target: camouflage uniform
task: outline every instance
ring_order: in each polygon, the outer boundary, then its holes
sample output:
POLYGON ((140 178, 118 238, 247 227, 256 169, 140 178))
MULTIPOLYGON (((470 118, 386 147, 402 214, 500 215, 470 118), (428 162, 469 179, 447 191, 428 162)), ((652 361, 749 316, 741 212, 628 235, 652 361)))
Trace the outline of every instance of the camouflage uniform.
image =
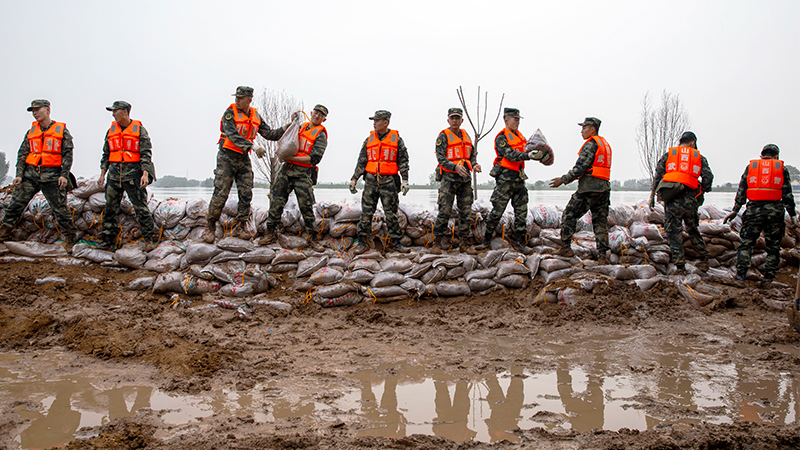
MULTIPOLYGON (((465 242, 470 234, 470 223, 474 198, 471 182, 471 175, 462 177, 456 173, 441 170, 441 180, 438 192, 438 214, 434 228, 434 235, 441 238, 449 233, 447 227, 452 211, 453 203, 455 198, 459 211, 459 228, 458 233, 461 243, 465 242)), ((456 171, 456 164, 447 159, 447 137, 443 132, 438 135, 436 143, 436 155, 439 165, 446 170, 456 171)), ((477 152, 473 147, 470 158, 470 164, 474 167, 477 163, 477 152)), ((461 130, 463 134, 467 132, 461 130)))
POLYGON ((587 172, 593 165, 598 147, 596 142, 592 139, 585 143, 582 147, 575 165, 568 173, 560 177, 563 184, 568 184, 578 178, 578 189, 571 197, 563 213, 562 218, 561 238, 564 245, 569 246, 577 228, 577 222, 587 211, 591 211, 593 228, 598 252, 602 255, 610 249, 608 231, 608 215, 610 203, 610 181, 592 176, 587 172))
MULTIPOLYGON (((65 239, 74 239, 76 231, 71 215, 66 204, 67 191, 75 186, 59 189, 58 184, 59 177, 63 177, 70 181, 71 177, 70 171, 73 159, 74 140, 65 125, 61 147, 61 167, 45 167, 28 165, 25 161, 30 151, 27 131, 18 152, 16 168, 16 177, 22 178, 21 184, 14 189, 10 205, 5 210, 2 225, 12 228, 14 227, 30 201, 40 190, 43 194, 51 207, 60 232, 65 239)), ((53 127, 55 123, 53 120, 48 128, 53 127)), ((42 131, 47 131, 39 126, 42 131)))
POLYGON ((746 204, 740 236, 741 240, 739 244, 736 264, 737 274, 744 278, 751 264, 751 257, 756 242, 763 231, 766 244, 767 257, 764 278, 770 280, 774 278, 780 264, 780 243, 785 232, 784 210, 791 217, 796 216, 796 207, 792 191, 791 180, 788 170, 784 167, 782 192, 782 199, 777 201, 748 201, 746 195, 748 187, 747 180, 749 168, 749 164, 741 177, 732 213, 738 213, 742 206, 746 204))
MULTIPOLYGON (((368 161, 367 152, 368 137, 364 142, 360 151, 355 170, 351 179, 358 180, 363 174, 365 185, 362 195, 362 215, 357 227, 358 236, 362 238, 371 234, 372 220, 379 198, 383 206, 389 237, 394 240, 398 240, 402 237, 402 233, 397 216, 399 204, 399 192, 401 179, 407 182, 409 169, 409 161, 407 149, 402 138, 398 136, 397 162, 399 175, 377 175, 366 172, 366 166, 368 161)), ((391 130, 387 129, 386 133, 378 134, 378 139, 383 139, 391 130)))
MULTIPOLYGON (((529 199, 528 192, 525 182, 527 177, 523 169, 517 171, 502 167, 498 161, 493 167, 490 173, 496 180, 495 187, 491 197, 492 209, 486 220, 486 234, 485 238, 487 242, 491 239, 510 200, 515 213, 514 230, 519 241, 525 244, 527 231, 526 225, 527 215, 527 207, 529 199)), ((495 149, 499 157, 504 157, 508 160, 513 162, 530 160, 529 153, 515 151, 508 144, 505 134, 499 133, 495 139, 495 149)))
MULTIPOLYGON (((232 109, 228 108, 223 115, 222 124, 222 133, 234 144, 244 151, 241 153, 223 148, 223 141, 220 139, 215 172, 214 189, 208 211, 208 219, 215 222, 219 219, 233 183, 235 180, 238 193, 238 206, 236 219, 238 223, 245 223, 250 215, 250 205, 252 200, 253 174, 249 153, 254 143, 245 139, 237 130, 232 109)), ((284 127, 272 130, 261 117, 258 134, 268 140, 278 141, 285 131, 284 127)))
POLYGON ((105 198, 106 202, 102 224, 102 240, 113 245, 119 232, 118 219, 123 194, 127 193, 129 199, 132 203, 142 238, 147 242, 154 242, 160 237, 155 234, 154 221, 147 204, 148 200, 146 187, 140 187, 140 181, 144 170, 148 172, 148 184, 156 180, 154 165, 152 161, 152 148, 149 135, 144 126, 140 126, 139 140, 139 162, 109 162, 110 150, 107 131, 104 140, 103 153, 101 161, 101 172, 109 174, 105 187, 105 198))
POLYGON ((683 237, 682 233, 684 224, 693 247, 703 261, 709 257, 705 242, 698 229, 699 223, 698 209, 702 202, 702 194, 712 191, 713 175, 706 157, 701 155, 701 163, 700 182, 697 189, 692 189, 680 183, 662 181, 666 171, 669 152, 665 152, 656 165, 656 171, 653 181, 652 190, 678 189, 681 191, 671 199, 665 202, 665 212, 664 227, 670 248, 670 261, 679 266, 685 264, 683 237))
POLYGON ((297 198, 297 202, 305 224, 306 231, 313 237, 317 233, 313 208, 315 201, 313 186, 315 182, 317 167, 323 156, 327 146, 327 133, 321 132, 315 141, 310 155, 312 167, 305 167, 288 162, 284 162, 274 181, 270 187, 270 207, 266 225, 267 229, 274 230, 281 219, 282 214, 291 192, 294 191, 297 198))

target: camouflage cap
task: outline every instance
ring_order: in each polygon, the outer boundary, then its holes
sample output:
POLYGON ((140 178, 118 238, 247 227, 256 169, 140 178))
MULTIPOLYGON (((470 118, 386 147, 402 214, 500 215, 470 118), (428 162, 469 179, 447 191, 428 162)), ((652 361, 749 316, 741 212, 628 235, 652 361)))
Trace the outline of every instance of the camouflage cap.
POLYGON ((503 117, 511 116, 512 117, 522 119, 519 109, 515 108, 507 108, 509 107, 505 108, 504 109, 503 117))
POLYGON ((318 103, 315 107, 314 105, 313 111, 318 111, 324 115, 327 116, 328 114, 328 108, 323 105, 319 104, 318 103))
POLYGON ((114 101, 112 106, 106 108, 107 111, 112 111, 120 109, 130 112, 131 108, 131 106, 128 102, 122 101, 114 101))
POLYGON ((761 152, 761 155, 765 155, 778 156, 780 152, 779 148, 777 145, 773 144, 768 144, 763 147, 763 148, 761 152))
POLYGON ((387 110, 377 110, 372 117, 369 117, 370 120, 384 120, 382 119, 389 120, 391 117, 391 113, 387 110))
POLYGON ((44 99, 36 99, 31 102, 31 104, 27 109, 29 112, 36 108, 41 107, 50 107, 50 103, 48 100, 44 99))
POLYGON ((246 86, 238 86, 236 89, 236 93, 231 95, 233 96, 240 97, 245 97, 249 96, 252 97, 254 91, 252 87, 246 86))
POLYGON ((697 138, 696 134, 690 131, 685 131, 680 137, 679 139, 679 143, 697 142, 697 138))
POLYGON ((457 107, 453 107, 448 109, 448 118, 453 116, 457 116, 462 117, 463 115, 463 110, 457 107))
POLYGON ((601 124, 601 120, 595 117, 586 117, 584 121, 585 122, 578 123, 579 126, 594 126, 595 128, 599 128, 601 124))

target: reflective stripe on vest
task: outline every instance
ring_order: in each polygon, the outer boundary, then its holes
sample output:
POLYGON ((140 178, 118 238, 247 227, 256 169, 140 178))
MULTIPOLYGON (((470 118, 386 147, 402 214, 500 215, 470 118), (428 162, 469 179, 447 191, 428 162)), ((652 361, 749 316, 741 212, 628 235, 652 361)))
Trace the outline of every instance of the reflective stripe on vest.
POLYGON ((782 199, 782 189, 784 181, 784 170, 783 161, 775 159, 758 159, 756 160, 751 160, 748 171, 747 182, 748 187, 746 195, 748 200, 759 201, 777 201, 782 199))
POLYGON ((108 132, 108 142, 110 151, 109 158, 109 162, 140 162, 139 141, 141 126, 141 121, 132 120, 130 124, 124 130, 115 120, 112 124, 108 132))
POLYGON ((40 128, 38 122, 33 122, 27 137, 30 147, 30 151, 25 160, 27 164, 35 166, 48 167, 60 167, 62 162, 61 155, 61 149, 65 127, 65 123, 53 122, 47 130, 43 131, 40 128))
POLYGON ((612 159, 612 151, 610 146, 604 138, 600 136, 593 136, 586 140, 579 150, 579 155, 584 145, 590 141, 594 140, 598 146, 593 163, 591 168, 587 170, 586 174, 606 181, 610 180, 610 171, 612 159))
MULTIPOLYGON (((229 106, 228 110, 232 110, 234 114, 234 119, 237 131, 243 138, 249 141, 253 141, 256 137, 261 123, 261 119, 257 112, 256 108, 250 106, 249 117, 238 109, 234 103, 229 106)), ((223 125, 224 115, 220 123, 220 129, 221 133, 220 140, 223 144, 223 148, 231 150, 240 153, 244 153, 242 149, 229 140, 223 131, 223 125)))
POLYGON ((382 140, 378 139, 377 132, 371 131, 367 144, 367 152, 368 162, 365 169, 368 173, 380 175, 393 175, 398 174, 399 170, 396 162, 399 139, 399 133, 395 130, 390 130, 382 140))
MULTIPOLYGON (((447 139, 447 148, 446 153, 447 159, 457 165, 462 165, 466 164, 470 171, 472 167, 470 160, 473 146, 468 134, 464 130, 460 130, 460 137, 455 134, 451 129, 448 128, 442 131, 445 135, 447 139)), ((440 166, 443 171, 453 173, 457 172, 440 166)))
MULTIPOLYGON (((525 151, 526 139, 517 131, 512 132, 512 131, 505 128, 499 132, 494 141, 502 134, 505 135, 508 145, 516 152, 524 153, 525 151)), ((496 157, 494 161, 494 164, 500 163, 502 167, 516 171, 519 171, 525 167, 524 161, 512 161, 500 156, 495 144, 496 157)))
MULTIPOLYGON (((301 125, 299 132, 299 144, 298 151, 295 155, 295 157, 299 157, 310 156, 313 147, 321 132, 327 136, 327 130, 321 125, 310 127, 310 122, 306 122, 301 125)), ((293 161, 288 161, 289 163, 304 167, 312 167, 312 163, 308 163, 293 161)))
POLYGON ((699 184, 698 179, 701 173, 702 165, 702 159, 698 150, 690 147, 674 147, 669 149, 666 165, 666 173, 662 179, 669 182, 675 182, 683 184, 692 189, 696 189, 699 184))

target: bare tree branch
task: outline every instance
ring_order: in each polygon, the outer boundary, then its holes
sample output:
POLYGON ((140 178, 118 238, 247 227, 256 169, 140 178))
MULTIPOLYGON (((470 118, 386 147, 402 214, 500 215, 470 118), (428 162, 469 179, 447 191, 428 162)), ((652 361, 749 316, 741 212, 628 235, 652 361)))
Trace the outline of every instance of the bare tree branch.
POLYGON ((639 149, 640 164, 652 183, 657 167, 658 161, 669 148, 677 144, 681 134, 689 129, 691 125, 690 119, 679 96, 663 91, 661 97, 661 105, 655 110, 650 100, 649 92, 645 94, 642 100, 642 108, 640 122, 636 134, 636 138, 639 149))
MULTIPOLYGON (((289 122, 292 112, 303 110, 303 103, 298 101, 292 96, 283 91, 268 90, 264 88, 255 100, 255 105, 265 123, 272 128, 278 128, 289 122)), ((264 158, 258 158, 255 153, 251 153, 251 161, 258 172, 270 186, 277 175, 282 163, 277 156, 277 141, 269 141, 258 135, 255 142, 264 147, 267 152, 264 158)))
MULTIPOLYGON (((502 112, 502 108, 504 97, 502 93, 497 115, 491 127, 484 132, 487 117, 488 101, 488 92, 484 92, 483 115, 481 117, 481 107, 480 86, 478 86, 478 92, 476 114, 476 120, 474 123, 471 116, 463 93, 463 89, 460 85, 457 91, 457 95, 461 104, 468 121, 473 130, 474 137, 473 142, 474 151, 477 151, 479 141, 488 134, 489 134, 496 125, 502 112), (480 127, 474 124, 479 121, 480 127)), ((473 170, 473 193, 475 198, 477 198, 477 183, 476 174, 473 170)))

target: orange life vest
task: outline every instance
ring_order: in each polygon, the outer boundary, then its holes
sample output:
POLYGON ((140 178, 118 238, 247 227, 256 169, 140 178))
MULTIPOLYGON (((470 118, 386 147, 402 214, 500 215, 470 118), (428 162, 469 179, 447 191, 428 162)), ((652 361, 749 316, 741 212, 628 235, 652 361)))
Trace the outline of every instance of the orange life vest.
MULTIPOLYGON (((310 122, 305 122, 300 126, 299 133, 299 146, 298 151, 294 156, 299 157, 310 156, 311 152, 316 140, 322 131, 327 137, 327 132, 323 125, 312 127, 310 122)), ((293 161, 289 161, 290 163, 304 167, 312 167, 312 164, 308 163, 293 161)))
POLYGON ((108 142, 110 151, 109 162, 140 162, 139 141, 141 126, 141 122, 133 119, 127 128, 123 129, 117 122, 113 122, 108 132, 108 142))
POLYGON ((748 200, 761 201, 777 201, 782 199, 782 189, 784 181, 783 171, 784 172, 783 161, 775 159, 759 159, 755 160, 751 160, 748 171, 747 182, 748 187, 746 195, 748 200))
MULTIPOLYGON (((592 136, 584 142, 584 145, 593 139, 598 146, 592 166, 586 173, 591 176, 608 181, 610 178, 610 171, 612 159, 612 151, 610 146, 604 138, 600 136, 592 136)), ((578 155, 583 147, 582 145, 578 153, 578 155)))
POLYGON ((38 122, 34 121, 31 128, 28 133, 27 137, 30 148, 30 152, 27 156, 25 162, 30 165, 45 167, 61 167, 62 162, 61 155, 62 142, 65 128, 65 123, 53 122, 49 128, 43 132, 40 128, 38 122))
MULTIPOLYGON (((457 165, 462 165, 466 164, 470 171, 472 169, 471 161, 470 161, 473 145, 467 133, 461 130, 461 136, 457 136, 449 127, 441 132, 446 135, 447 141, 447 146, 446 153, 447 159, 457 165)), ((450 170, 440 166, 442 170, 452 173, 456 173, 456 171, 450 170)))
POLYGON ((377 132, 371 131, 367 143, 367 152, 368 162, 365 169, 368 173, 380 175, 395 175, 399 172, 397 163, 396 163, 399 140, 399 133, 395 130, 390 130, 382 140, 378 139, 377 132))
POLYGON ((696 189, 699 184, 698 179, 701 173, 702 165, 702 159, 698 150, 690 147, 674 147, 669 149, 669 152, 666 164, 666 173, 662 179, 669 182, 677 182, 685 185, 692 189, 696 189))
MULTIPOLYGON (((505 128, 496 135, 495 141, 501 134, 505 135, 508 144, 513 150, 521 153, 525 152, 526 139, 517 131, 512 131, 505 128)), ((493 164, 497 164, 499 162, 502 167, 517 171, 524 169, 524 161, 511 161, 500 155, 495 145, 496 157, 493 164)))
MULTIPOLYGON (((257 112, 256 108, 250 106, 249 117, 240 111, 235 103, 230 105, 228 109, 233 111, 237 131, 241 136, 247 140, 252 141, 256 138, 259 127, 261 123, 261 119, 257 112)), ((221 130, 220 142, 223 142, 223 148, 244 154, 244 151, 227 138, 223 131, 223 118, 220 123, 220 132, 221 130)))

